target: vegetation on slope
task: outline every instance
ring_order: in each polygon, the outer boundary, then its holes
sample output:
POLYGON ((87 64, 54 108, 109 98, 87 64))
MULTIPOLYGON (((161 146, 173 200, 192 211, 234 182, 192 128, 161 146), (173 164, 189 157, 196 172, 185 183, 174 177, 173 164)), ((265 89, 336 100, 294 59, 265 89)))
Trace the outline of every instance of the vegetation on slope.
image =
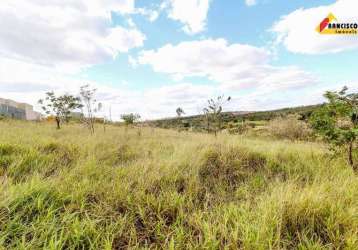
POLYGON ((69 125, 58 131, 53 129, 52 125, 14 121, 0 121, 0 248, 7 249, 115 249, 138 248, 185 249, 356 249, 358 245, 358 177, 347 164, 343 156, 333 157, 323 144, 307 142, 295 142, 223 135, 216 138, 211 135, 147 128, 138 133, 137 129, 108 126, 106 133, 99 129, 95 135, 91 135, 79 125, 69 125))
MULTIPOLYGON (((239 124, 243 122, 253 122, 252 124, 256 122, 269 121, 275 119, 275 118, 286 117, 289 115, 295 115, 299 116, 303 120, 307 120, 310 115, 322 105, 313 105, 309 106, 296 107, 292 108, 287 108, 269 111, 247 112, 223 112, 221 116, 224 129, 231 124, 239 124)), ((179 128, 186 129, 191 128, 196 131, 206 131, 207 123, 205 115, 197 115, 195 116, 170 118, 151 121, 147 122, 152 126, 155 126, 161 128, 170 128, 175 129, 179 128)))

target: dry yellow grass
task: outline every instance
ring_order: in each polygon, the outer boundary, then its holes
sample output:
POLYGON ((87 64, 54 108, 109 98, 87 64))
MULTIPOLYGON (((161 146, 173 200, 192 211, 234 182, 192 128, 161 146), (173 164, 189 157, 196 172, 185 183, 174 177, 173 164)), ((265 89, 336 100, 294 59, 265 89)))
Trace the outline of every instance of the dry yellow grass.
POLYGON ((93 137, 82 126, 74 124, 66 126, 60 131, 55 130, 53 124, 8 121, 0 123, 0 248, 9 249, 124 249, 128 248, 179 249, 358 249, 358 179, 342 158, 331 158, 324 145, 319 144, 223 135, 216 138, 211 135, 145 128, 139 137, 137 128, 127 129, 109 126, 105 134, 100 126, 93 137))

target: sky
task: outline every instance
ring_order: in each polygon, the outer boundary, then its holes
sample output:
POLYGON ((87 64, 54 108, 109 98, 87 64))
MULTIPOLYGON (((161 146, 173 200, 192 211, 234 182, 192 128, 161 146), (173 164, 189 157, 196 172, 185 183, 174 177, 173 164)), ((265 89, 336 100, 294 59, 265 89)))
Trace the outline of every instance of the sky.
POLYGON ((357 64, 358 60, 358 35, 323 35, 316 32, 315 27, 332 12, 340 22, 358 22, 358 2, 354 0, 294 0, 290 1, 266 0, 33 0, 0 0, 0 97, 30 103, 39 109, 37 102, 48 91, 78 95, 80 86, 88 84, 97 89, 96 99, 103 103, 102 115, 108 116, 111 109, 112 119, 118 120, 123 113, 139 113, 143 120, 176 116, 176 107, 182 107, 187 116, 200 113, 206 104, 206 100, 220 95, 231 96, 232 100, 225 106, 226 110, 239 111, 271 110, 284 107, 314 104, 323 102, 322 94, 328 90, 340 90, 345 84, 352 90, 358 90, 357 64))

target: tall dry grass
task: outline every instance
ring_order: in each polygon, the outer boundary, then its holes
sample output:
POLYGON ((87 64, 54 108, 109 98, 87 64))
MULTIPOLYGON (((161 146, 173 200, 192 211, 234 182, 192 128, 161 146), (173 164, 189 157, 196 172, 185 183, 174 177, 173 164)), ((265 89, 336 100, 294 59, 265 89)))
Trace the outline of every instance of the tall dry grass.
POLYGON ((126 130, 119 127, 108 127, 106 134, 100 130, 93 136, 75 124, 56 132, 52 125, 11 121, 0 123, 0 249, 137 249, 141 248, 164 249, 358 249, 358 179, 342 158, 327 157, 328 153, 324 145, 306 142, 292 142, 224 135, 217 138, 210 135, 146 128, 142 129, 140 137, 136 128, 126 130))
POLYGON ((295 115, 289 115, 286 117, 279 117, 272 120, 268 123, 267 128, 269 133, 274 136, 281 139, 289 139, 293 141, 296 140, 306 140, 312 137, 313 135, 313 131, 308 124, 304 121, 299 120, 297 116, 295 115))

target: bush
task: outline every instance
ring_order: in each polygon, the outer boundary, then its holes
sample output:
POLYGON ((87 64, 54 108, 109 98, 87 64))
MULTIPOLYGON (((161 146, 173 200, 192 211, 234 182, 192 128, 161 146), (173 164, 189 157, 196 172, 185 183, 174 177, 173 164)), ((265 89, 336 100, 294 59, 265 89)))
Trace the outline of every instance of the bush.
POLYGON ((226 190, 234 188, 251 177, 256 172, 263 168, 266 163, 266 158, 260 154, 246 151, 241 149, 235 148, 222 149, 221 147, 213 147, 205 153, 203 163, 199 169, 199 178, 202 184, 212 191, 218 187, 222 187, 226 190))
POLYGON ((0 144, 0 157, 9 156, 18 152, 21 152, 21 148, 18 146, 7 144, 0 144))
POLYGON ((312 135, 312 131, 310 127, 303 121, 298 120, 298 117, 294 115, 290 115, 285 118, 280 117, 270 121, 267 127, 270 134, 278 138, 284 139, 297 140, 305 140, 309 139, 312 135))
POLYGON ((22 148, 21 148, 18 146, 7 144, 0 144, 0 176, 5 174, 8 170, 11 165, 15 160, 20 152, 22 152, 22 148))
POLYGON ((112 166, 116 166, 126 164, 130 162, 135 160, 138 156, 137 152, 131 147, 129 145, 125 144, 121 145, 117 145, 107 144, 101 143, 96 146, 95 153, 98 162, 101 163, 112 166))
POLYGON ((354 212, 349 211, 343 204, 351 202, 344 196, 339 198, 341 204, 336 204, 333 196, 321 193, 317 190, 316 194, 308 192, 306 195, 297 197, 293 196, 289 199, 283 202, 282 210, 280 210, 281 216, 280 227, 281 244, 283 248, 298 249, 315 245, 325 246, 329 246, 333 249, 349 249, 348 244, 348 240, 354 233, 357 221, 354 217, 354 212))
POLYGON ((77 147, 73 145, 66 145, 54 142, 52 142, 42 146, 40 146, 39 151, 45 155, 52 156, 54 161, 55 165, 59 166, 68 166, 72 164, 78 157, 78 155, 79 151, 77 147))
POLYGON ((24 181, 29 177, 35 174, 40 173, 42 176, 47 177, 52 176, 64 167, 72 166, 78 157, 78 148, 72 145, 64 145, 54 142, 43 145, 39 145, 36 147, 21 147, 16 145, 6 144, 0 144, 0 174, 9 176, 16 182, 20 182, 24 181))
POLYGON ((228 127, 228 132, 231 134, 242 134, 246 133, 249 129, 253 128, 253 126, 247 123, 240 123, 238 124, 230 124, 228 127))

